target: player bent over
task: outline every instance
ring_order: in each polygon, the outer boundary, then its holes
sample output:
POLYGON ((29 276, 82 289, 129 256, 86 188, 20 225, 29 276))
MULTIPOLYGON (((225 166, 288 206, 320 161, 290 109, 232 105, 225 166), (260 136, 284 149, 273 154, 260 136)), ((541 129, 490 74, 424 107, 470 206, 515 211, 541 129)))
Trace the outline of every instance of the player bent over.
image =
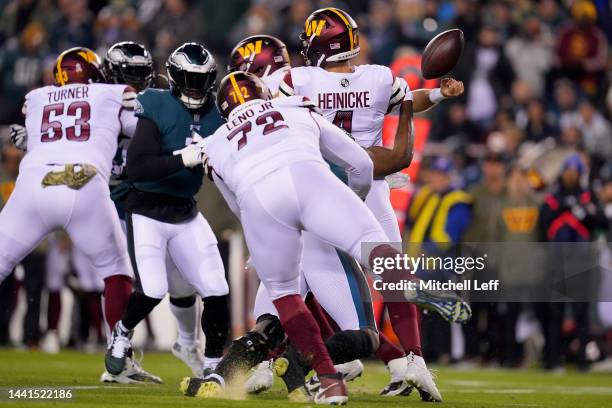
POLYGON ((126 199, 126 215, 129 252, 138 283, 121 320, 115 326, 105 360, 107 370, 112 374, 121 371, 125 363, 133 329, 158 304, 168 291, 167 253, 183 277, 203 299, 202 327, 206 337, 205 362, 212 370, 220 358, 229 332, 229 314, 227 300, 228 289, 223 265, 212 230, 197 208, 194 198, 202 183, 203 171, 196 147, 191 144, 193 131, 207 135, 212 133, 222 122, 211 95, 216 77, 216 64, 211 54, 200 44, 186 43, 175 50, 168 59, 166 65, 171 86, 170 90, 149 89, 138 95, 136 114, 139 119, 134 137, 128 149, 127 160, 127 176, 132 186, 126 199))
MULTIPOLYGON (((125 85, 106 85, 100 70, 100 58, 92 51, 81 46, 62 52, 54 65, 55 85, 35 89, 27 94, 24 109, 27 137, 27 152, 21 164, 15 190, 0 214, 0 280, 4 279, 19 261, 24 258, 51 230, 62 228, 67 232, 76 248, 83 253, 104 280, 104 315, 109 326, 114 326, 126 307, 132 288, 132 272, 128 262, 127 248, 108 188, 112 159, 117 149, 117 139, 120 132, 132 133, 135 125, 134 114, 123 106, 125 95, 134 93, 133 89, 125 85)), ((159 382, 158 378, 147 373, 131 358, 128 350, 126 364, 118 373, 135 381, 147 380, 159 382)))
MULTIPOLYGON (((309 78, 299 82, 298 94, 306 94, 319 105, 327 118, 344 127, 373 157, 375 181, 366 201, 390 239, 400 236, 384 178, 408 166, 411 159, 412 146, 410 124, 412 111, 428 110, 433 104, 430 90, 422 89, 410 91, 402 78, 394 78, 389 69, 381 66, 363 66, 356 69, 346 61, 358 54, 358 31, 349 15, 338 9, 323 9, 312 14, 308 20, 327 21, 318 33, 304 42, 304 56, 312 58, 312 53, 320 51, 331 61, 316 67, 295 68, 297 77, 303 76, 302 70, 313 72, 309 78), (410 114, 408 118, 401 117, 393 148, 389 149, 379 146, 384 114, 396 109, 404 99, 401 115, 410 114), (325 97, 332 94, 339 97, 360 94, 367 95, 367 105, 337 112, 333 106, 327 106, 325 97), (344 72, 326 72, 332 66, 344 72), (330 43, 338 45, 331 48, 330 43)), ((303 291, 310 290, 341 329, 365 328, 371 311, 367 286, 362 271, 350 257, 306 232, 303 236, 304 244, 301 267, 304 279, 303 291), (350 290, 362 287, 366 290, 350 290)), ((403 302, 390 304, 393 324, 408 355, 388 341, 384 334, 379 336, 380 347, 375 354, 387 364, 392 380, 381 392, 382 396, 407 395, 416 385, 424 399, 442 400, 435 384, 420 355, 420 342, 414 305, 403 302)), ((279 76, 286 75, 290 68, 285 45, 273 36, 258 35, 246 38, 237 44, 230 56, 229 71, 244 70, 257 75, 270 87, 273 94, 278 92, 279 76)), ((271 363, 266 360, 260 364, 246 384, 250 392, 259 392, 272 386, 271 363)), ((276 313, 264 287, 260 285, 255 304, 255 316, 276 313)), ((446 78, 440 91, 446 97, 462 93, 462 83, 446 78)), ((455 302, 441 302, 439 298, 430 304, 422 304, 423 307, 433 308, 448 319, 454 318, 447 307, 455 302)), ((360 361, 340 365, 347 379, 360 373, 360 361)), ((289 392, 303 380, 292 374, 286 382, 289 392)), ((324 315, 312 311, 322 330, 327 323, 324 315)), ((306 385, 309 390, 315 390, 318 386, 315 375, 306 385)), ((343 170, 336 167, 334 171, 341 179, 345 178, 343 170)))

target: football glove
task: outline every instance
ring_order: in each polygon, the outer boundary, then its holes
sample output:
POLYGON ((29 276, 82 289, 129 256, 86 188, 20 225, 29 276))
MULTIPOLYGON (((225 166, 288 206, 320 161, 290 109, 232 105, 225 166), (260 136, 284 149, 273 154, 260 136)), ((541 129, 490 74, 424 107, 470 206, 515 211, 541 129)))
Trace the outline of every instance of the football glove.
POLYGON ((25 127, 17 124, 11 124, 9 127, 10 137, 11 141, 15 146, 17 148, 21 150, 26 150, 27 144, 27 132, 25 127))

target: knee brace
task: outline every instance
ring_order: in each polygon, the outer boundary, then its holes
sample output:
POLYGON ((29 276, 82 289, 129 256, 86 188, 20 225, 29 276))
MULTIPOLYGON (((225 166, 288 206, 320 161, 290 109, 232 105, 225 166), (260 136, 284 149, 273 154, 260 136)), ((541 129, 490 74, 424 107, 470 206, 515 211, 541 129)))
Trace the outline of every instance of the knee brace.
MULTIPOLYGON (((357 359, 369 357, 379 346, 374 343, 371 329, 364 330, 347 330, 339 332, 335 334, 324 343, 334 364, 342 364, 357 359)), ((378 342, 376 337, 376 344, 378 342)))

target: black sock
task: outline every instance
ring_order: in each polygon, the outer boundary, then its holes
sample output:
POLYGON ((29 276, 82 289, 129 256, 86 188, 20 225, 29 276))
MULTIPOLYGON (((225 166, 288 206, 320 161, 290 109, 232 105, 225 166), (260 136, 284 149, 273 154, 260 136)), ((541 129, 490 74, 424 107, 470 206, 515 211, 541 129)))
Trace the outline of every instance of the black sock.
POLYGON ((223 296, 210 296, 203 299, 204 309, 201 318, 202 328, 206 338, 206 343, 204 355, 211 358, 218 358, 222 356, 223 350, 229 335, 230 318, 228 302, 228 295, 223 296))
POLYGON ((127 307, 121 320, 124 327, 129 330, 133 330, 139 322, 149 315, 156 305, 160 303, 162 299, 158 299, 146 296, 145 294, 135 291, 130 296, 127 307))
POLYGON ((369 357, 373 352, 371 336, 362 330, 344 330, 346 331, 337 332, 324 343, 334 364, 342 364, 357 359, 369 357))

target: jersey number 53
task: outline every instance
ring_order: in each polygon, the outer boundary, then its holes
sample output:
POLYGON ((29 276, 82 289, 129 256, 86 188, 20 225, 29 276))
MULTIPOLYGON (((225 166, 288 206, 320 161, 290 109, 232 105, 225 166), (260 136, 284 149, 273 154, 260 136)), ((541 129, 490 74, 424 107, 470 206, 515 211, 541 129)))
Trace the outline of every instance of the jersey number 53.
POLYGON ((89 103, 85 101, 76 101, 69 104, 65 111, 65 103, 58 103, 46 105, 43 109, 41 128, 41 142, 52 142, 60 140, 65 135, 67 140, 80 142, 89 140, 90 134, 90 126, 89 122, 91 115, 91 109, 89 103), (62 116, 74 117, 74 125, 64 128, 62 121, 59 120, 62 116))

